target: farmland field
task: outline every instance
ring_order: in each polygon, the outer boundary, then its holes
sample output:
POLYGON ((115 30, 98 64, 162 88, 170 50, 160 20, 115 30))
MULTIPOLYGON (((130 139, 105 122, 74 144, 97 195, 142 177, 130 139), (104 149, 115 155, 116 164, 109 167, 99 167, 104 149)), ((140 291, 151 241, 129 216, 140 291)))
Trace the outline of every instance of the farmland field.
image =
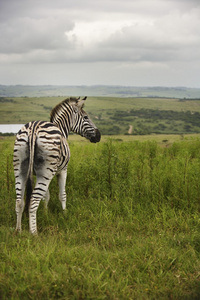
POLYGON ((24 214, 22 235, 15 235, 15 199, 14 178, 12 165, 13 137, 0 139, 0 249, 0 299, 199 299, 200 293, 200 138, 192 136, 185 138, 181 136, 177 142, 174 136, 169 136, 170 146, 164 136, 157 143, 150 135, 148 140, 137 140, 131 136, 117 136, 112 139, 104 137, 102 142, 96 145, 76 139, 73 135, 69 140, 71 152, 66 189, 68 197, 67 206, 67 213, 63 214, 57 195, 58 190, 56 178, 52 181, 50 188, 51 197, 47 213, 42 202, 39 206, 38 216, 39 235, 35 238, 28 233, 28 218, 24 214))
MULTIPOLYGON (((200 133, 200 99, 154 98, 130 98, 108 97, 89 97, 86 103, 86 110, 101 131, 103 135, 135 135, 158 134, 187 134, 200 133)), ((58 103, 67 97, 30 97, 14 98, 0 97, 0 124, 22 124, 32 120, 49 120, 50 110, 58 103)))

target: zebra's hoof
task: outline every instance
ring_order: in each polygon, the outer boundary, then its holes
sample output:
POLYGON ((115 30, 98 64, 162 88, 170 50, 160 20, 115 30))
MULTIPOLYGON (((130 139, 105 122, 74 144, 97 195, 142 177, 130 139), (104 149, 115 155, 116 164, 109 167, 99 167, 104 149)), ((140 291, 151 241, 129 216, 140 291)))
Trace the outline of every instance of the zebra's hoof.
POLYGON ((14 232, 14 234, 15 236, 21 234, 22 230, 17 228, 16 228, 14 232))
POLYGON ((64 218, 67 218, 68 216, 68 212, 66 208, 64 211, 63 209, 63 214, 64 218))
POLYGON ((37 236, 38 235, 37 231, 36 231, 31 232, 30 230, 30 234, 33 236, 37 236))

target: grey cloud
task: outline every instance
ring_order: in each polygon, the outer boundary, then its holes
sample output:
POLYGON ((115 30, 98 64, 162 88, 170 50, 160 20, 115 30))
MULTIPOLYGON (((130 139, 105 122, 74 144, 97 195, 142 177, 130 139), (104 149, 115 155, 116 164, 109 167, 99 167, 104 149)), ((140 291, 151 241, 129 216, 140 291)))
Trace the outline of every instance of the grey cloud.
POLYGON ((28 52, 35 49, 54 49, 62 47, 66 47, 70 44, 66 37, 65 32, 70 30, 74 28, 74 23, 70 21, 50 17, 45 19, 37 19, 26 17, 26 18, 14 20, 10 20, 10 22, 2 24, 0 28, 0 41, 1 39, 0 47, 0 53, 21 53, 28 52))
POLYGON ((99 45, 103 49, 111 49, 115 52, 121 52, 121 57, 126 57, 126 59, 131 61, 135 58, 139 60, 161 61, 180 60, 193 60, 199 58, 200 60, 200 52, 196 49, 200 48, 200 21, 198 13, 200 11, 194 11, 193 13, 180 15, 176 12, 175 14, 167 15, 161 18, 159 17, 151 22, 151 20, 143 23, 134 22, 130 25, 124 27, 114 33, 99 45))
POLYGON ((0 5, 0 61, 2 65, 11 64, 50 64, 83 64, 90 63, 94 65, 100 64, 118 64, 127 65, 151 63, 171 67, 174 62, 195 62, 199 63, 200 59, 200 17, 200 0, 194 0, 100 0, 75 0, 71 1, 61 0, 11 0, 5 1, 1 0, 0 5), (102 26, 102 22, 106 24, 107 28, 102 26), (80 30, 82 25, 84 29, 80 30))

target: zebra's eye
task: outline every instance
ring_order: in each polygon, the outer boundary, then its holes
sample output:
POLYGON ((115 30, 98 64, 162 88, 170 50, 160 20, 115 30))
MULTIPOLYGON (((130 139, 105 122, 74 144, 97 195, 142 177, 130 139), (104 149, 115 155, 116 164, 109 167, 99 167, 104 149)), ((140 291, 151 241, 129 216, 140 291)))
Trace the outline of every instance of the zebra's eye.
POLYGON ((84 120, 88 120, 88 116, 84 116, 84 120))

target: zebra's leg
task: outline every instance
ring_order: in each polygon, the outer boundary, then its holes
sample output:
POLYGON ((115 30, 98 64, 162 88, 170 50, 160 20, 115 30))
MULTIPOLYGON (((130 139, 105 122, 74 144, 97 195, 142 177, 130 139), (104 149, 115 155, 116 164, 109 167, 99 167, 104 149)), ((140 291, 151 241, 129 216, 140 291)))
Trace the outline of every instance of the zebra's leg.
POLYGON ((29 223, 30 233, 34 234, 35 236, 37 233, 37 210, 39 206, 41 200, 44 199, 48 192, 48 188, 51 180, 52 179, 54 174, 52 174, 52 175, 47 178, 48 177, 41 177, 37 178, 35 187, 32 194, 30 201, 29 212, 29 223))
POLYGON ((25 133, 23 134, 18 134, 18 135, 15 142, 13 159, 13 163, 15 179, 16 199, 16 203, 15 208, 17 219, 16 227, 16 231, 22 232, 21 231, 21 221, 24 208, 24 200, 25 184, 27 176, 29 160, 28 144, 27 143, 28 139, 26 134, 25 133))
POLYGON ((16 178, 16 204, 15 209, 17 218, 16 229, 17 232, 21 232, 21 224, 22 216, 24 209, 24 200, 25 182, 25 178, 21 176, 16 178))
POLYGON ((49 201, 50 199, 50 194, 49 189, 48 189, 45 196, 44 201, 45 199, 45 208, 47 211, 49 201))
POLYGON ((67 175, 67 169, 62 170, 57 176, 58 178, 59 190, 59 199, 61 203, 63 210, 67 209, 66 208, 66 192, 65 188, 67 175))

